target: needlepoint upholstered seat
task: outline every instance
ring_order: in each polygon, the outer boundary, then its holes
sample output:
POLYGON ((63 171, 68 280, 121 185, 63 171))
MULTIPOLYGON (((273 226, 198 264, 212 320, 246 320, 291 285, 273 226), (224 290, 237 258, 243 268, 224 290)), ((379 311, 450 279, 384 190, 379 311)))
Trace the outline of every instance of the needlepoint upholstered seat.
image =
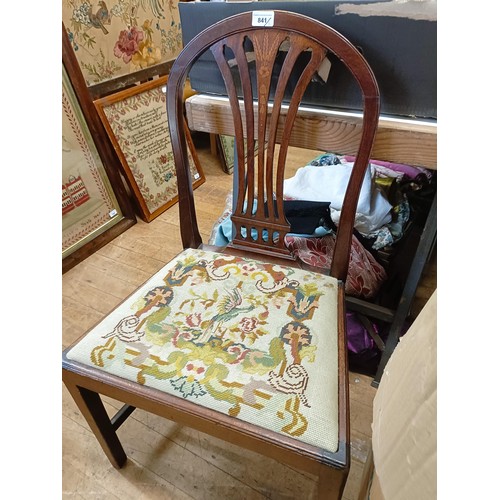
POLYGON ((341 498, 349 469, 349 414, 344 292, 356 207, 377 126, 380 94, 373 74, 360 52, 338 32, 303 15, 271 10, 270 22, 257 26, 251 11, 227 18, 203 31, 186 46, 171 67, 167 88, 167 113, 176 169, 183 250, 90 331, 63 353, 63 380, 113 466, 122 468, 127 457, 115 431, 137 407, 167 418, 319 476, 318 498, 341 498), (351 73, 363 96, 363 129, 356 156, 336 233, 331 268, 320 273, 303 267, 291 254, 284 241, 291 227, 283 212, 283 182, 288 144, 302 96, 326 57, 337 57, 351 73), (232 111, 238 162, 234 171, 233 241, 225 248, 203 245, 198 229, 184 128, 183 90, 191 65, 208 49, 225 82, 232 111), (107 395, 126 405, 110 420, 99 395, 107 395), (307 59, 297 74, 293 72, 300 55, 307 59))
POLYGON ((188 249, 180 254, 109 315, 67 354, 67 359, 92 366, 111 374, 221 412, 332 452, 338 449, 338 399, 337 336, 330 334, 337 322, 337 310, 331 306, 337 299, 337 279, 306 271, 208 251, 188 249))

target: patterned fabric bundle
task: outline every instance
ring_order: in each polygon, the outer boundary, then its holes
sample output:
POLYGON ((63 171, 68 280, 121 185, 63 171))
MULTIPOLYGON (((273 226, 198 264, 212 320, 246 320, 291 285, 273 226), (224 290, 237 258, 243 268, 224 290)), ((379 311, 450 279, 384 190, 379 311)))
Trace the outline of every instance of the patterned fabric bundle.
MULTIPOLYGON (((350 261, 346 283, 346 294, 350 296, 365 298, 370 298, 375 296, 384 282, 387 278, 386 270, 378 263, 371 253, 366 250, 356 237, 353 235, 352 240, 350 261)), ((327 235, 320 238, 309 238, 291 235, 286 235, 285 242, 291 253, 303 262, 309 265, 323 269, 329 269, 331 264, 335 239, 335 235, 327 235)))

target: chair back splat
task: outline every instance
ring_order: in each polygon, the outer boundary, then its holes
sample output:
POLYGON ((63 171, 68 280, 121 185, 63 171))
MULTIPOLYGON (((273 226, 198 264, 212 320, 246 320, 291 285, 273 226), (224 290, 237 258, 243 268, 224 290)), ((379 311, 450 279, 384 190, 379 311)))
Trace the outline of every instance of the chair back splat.
MULTIPOLYGON (((122 467, 128 458, 116 432, 136 407, 269 457, 284 476, 295 472, 281 463, 317 476, 317 498, 341 499, 350 466, 348 378, 344 283, 347 275, 355 211, 378 123, 379 95, 376 81, 365 59, 351 43, 330 27, 302 15, 274 10, 267 26, 253 26, 253 12, 235 15, 211 26, 189 42, 173 64, 167 83, 167 114, 176 169, 183 250, 63 353, 63 381, 113 466, 122 467), (290 256, 284 240, 291 227, 285 214, 283 197, 286 157, 302 97, 310 81, 316 79, 327 59, 335 57, 344 63, 362 93, 364 106, 362 133, 336 233, 336 241, 330 273, 303 267, 290 256), (184 124, 184 85, 193 64, 206 52, 216 63, 224 80, 232 113, 237 157, 233 198, 233 241, 225 248, 204 246, 197 223, 184 124), (109 418, 100 395, 125 403, 113 418, 109 418)), ((303 475, 295 475, 291 482, 281 478, 279 493, 274 482, 258 488, 264 496, 297 497, 294 487, 303 475)))
POLYGON ((353 171, 346 193, 337 235, 331 274, 342 281, 346 280, 354 218, 361 186, 368 162, 378 122, 379 110, 379 92, 376 80, 367 62, 357 49, 339 33, 327 26, 310 18, 289 12, 275 11, 273 27, 252 27, 252 11, 230 17, 204 30, 187 45, 171 69, 168 85, 167 106, 172 144, 177 171, 181 219, 184 223, 181 230, 184 247, 198 248, 201 242, 195 215, 189 171, 186 167, 184 128, 176 126, 184 112, 182 99, 185 80, 192 65, 207 49, 211 50, 225 83, 233 118, 237 160, 237 188, 233 194, 235 200, 232 221, 234 225, 232 246, 270 255, 291 258, 283 237, 289 232, 290 226, 284 214, 283 201, 283 181, 290 136, 302 97, 312 79, 316 76, 326 57, 338 57, 358 82, 364 102, 363 130, 353 171), (298 61, 303 62, 306 57, 307 61, 300 76, 291 80, 291 75, 298 61), (293 85, 293 94, 284 103, 285 93, 293 85))

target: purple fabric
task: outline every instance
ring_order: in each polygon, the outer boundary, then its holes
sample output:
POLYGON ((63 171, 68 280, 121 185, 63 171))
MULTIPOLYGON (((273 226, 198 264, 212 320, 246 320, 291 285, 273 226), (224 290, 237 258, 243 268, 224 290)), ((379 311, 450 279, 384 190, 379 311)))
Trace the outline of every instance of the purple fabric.
MULTIPOLYGON (((347 319, 347 343, 349 351, 356 354, 367 350, 373 350, 375 347, 375 342, 366 330, 362 323, 356 317, 355 313, 348 312, 346 313, 347 319)), ((373 325, 374 330, 378 333, 375 325, 373 325)))
MULTIPOLYGON (((370 163, 388 168, 394 171, 403 173, 407 175, 410 179, 415 179, 418 175, 423 174, 429 178, 433 174, 426 169, 421 167, 420 167, 383 161, 370 159, 370 163)), ((347 155, 343 157, 346 161, 351 162, 355 162, 355 156, 347 156, 347 155)))

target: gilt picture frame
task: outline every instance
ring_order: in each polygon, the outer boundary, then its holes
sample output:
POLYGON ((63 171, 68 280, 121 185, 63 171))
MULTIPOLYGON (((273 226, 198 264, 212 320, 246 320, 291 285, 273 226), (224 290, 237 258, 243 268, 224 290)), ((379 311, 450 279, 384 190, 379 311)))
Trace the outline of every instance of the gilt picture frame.
MULTIPOLYGON (((167 75, 94 101, 97 111, 121 162, 122 169, 135 199, 138 212, 143 220, 150 222, 178 201, 177 181, 166 111, 166 89, 167 75)), ((185 122, 193 190, 205 182, 205 176, 199 161, 187 124, 185 122)))
POLYGON ((63 23, 62 30, 62 273, 66 272, 137 222, 133 208, 118 170, 119 161, 106 141, 106 134, 94 107, 80 69, 68 39, 67 32, 63 23))

